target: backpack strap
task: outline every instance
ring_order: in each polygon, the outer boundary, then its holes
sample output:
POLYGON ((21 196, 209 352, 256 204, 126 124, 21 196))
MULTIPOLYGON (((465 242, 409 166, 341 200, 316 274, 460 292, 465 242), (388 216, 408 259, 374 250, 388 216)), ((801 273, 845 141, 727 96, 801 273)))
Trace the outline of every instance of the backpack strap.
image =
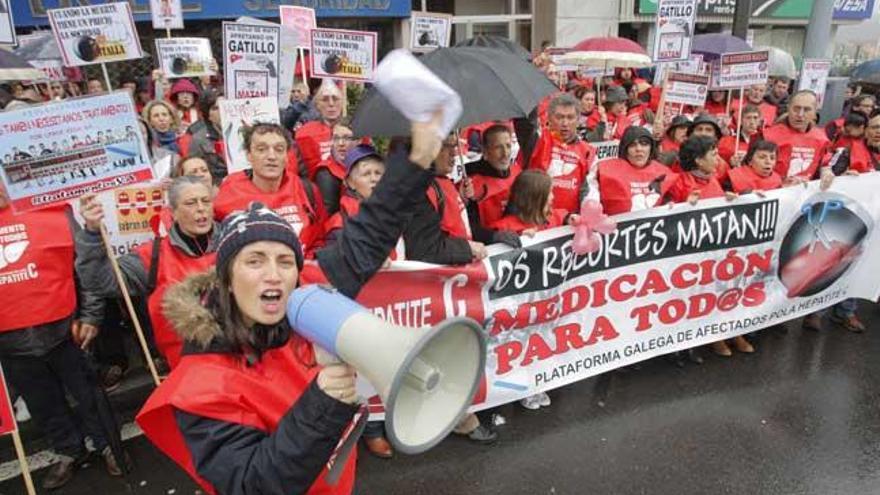
POLYGON ((157 283, 158 267, 159 263, 161 238, 157 235, 154 239, 150 259, 150 268, 148 276, 147 288, 147 295, 151 294, 155 291, 157 283))
POLYGON ((430 184, 435 193, 437 197, 437 211, 442 217, 445 207, 445 195, 436 180, 432 180, 430 184))

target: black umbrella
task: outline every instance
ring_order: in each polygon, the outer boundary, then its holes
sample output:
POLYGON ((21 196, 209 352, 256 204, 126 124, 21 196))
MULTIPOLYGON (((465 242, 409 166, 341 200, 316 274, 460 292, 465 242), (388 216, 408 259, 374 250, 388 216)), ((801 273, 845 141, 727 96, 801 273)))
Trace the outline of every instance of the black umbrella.
POLYGON ((850 76, 851 81, 856 83, 873 84, 880 84, 880 58, 862 63, 854 69, 850 76))
MULTIPOLYGON (((472 47, 440 48, 418 59, 458 93, 462 100, 463 112, 456 126, 460 127, 495 120, 504 120, 528 116, 544 97, 559 90, 533 65, 514 55, 486 48, 472 47)), ((410 134, 410 123, 373 87, 360 103, 351 125, 356 136, 405 136, 410 134)))
POLYGON ((30 64, 25 60, 9 51, 0 49, 0 81, 23 80, 35 80, 42 78, 42 72, 30 64))
POLYGON ((471 46, 489 48, 504 51, 517 56, 525 60, 531 60, 532 56, 522 45, 507 38, 489 35, 478 35, 460 42, 455 45, 457 47, 471 46))
POLYGON ((104 388, 98 381, 99 367, 93 356, 86 351, 85 356, 86 377, 94 393, 97 416, 105 435, 108 445, 124 475, 131 471, 130 458, 124 450, 120 427, 115 412, 104 388))

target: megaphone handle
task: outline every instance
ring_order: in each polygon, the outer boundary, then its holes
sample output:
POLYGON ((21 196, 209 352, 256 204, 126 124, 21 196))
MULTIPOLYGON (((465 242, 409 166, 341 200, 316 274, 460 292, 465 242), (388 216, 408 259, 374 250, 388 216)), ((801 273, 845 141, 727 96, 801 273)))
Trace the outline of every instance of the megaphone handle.
POLYGON ((316 363, 322 366, 327 366, 337 364, 341 364, 342 362, 339 357, 329 352, 322 347, 318 345, 314 345, 314 350, 316 363))

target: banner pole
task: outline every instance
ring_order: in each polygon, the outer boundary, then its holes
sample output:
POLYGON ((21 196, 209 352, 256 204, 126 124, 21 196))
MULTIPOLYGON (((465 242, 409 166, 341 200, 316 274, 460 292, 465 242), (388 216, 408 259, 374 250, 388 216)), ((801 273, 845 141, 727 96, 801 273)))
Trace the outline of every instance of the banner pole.
POLYGON ((166 38, 170 39, 172 37, 171 35, 171 31, 170 27, 166 27, 166 38))
POLYGON ((117 261, 113 253, 109 235, 103 222, 101 225, 100 232, 105 248, 128 311, 134 325, 136 333, 148 367, 156 386, 160 385, 161 381, 148 347, 143 331, 136 313, 127 287, 117 261))
POLYGON ((726 110, 725 114, 728 118, 730 114, 731 98, 731 91, 727 90, 726 106, 726 110))
POLYGON ((26 455, 17 425, 16 428, 11 433, 13 440, 14 446, 28 495, 36 495, 36 492, 30 472, 29 466, 26 455))
POLYGON ((113 91, 112 90, 112 86, 108 71, 106 65, 106 63, 101 63, 101 65, 105 81, 105 83, 107 87, 107 92, 113 91))
POLYGON ((738 153, 739 149, 739 142, 742 124, 741 120, 743 111, 743 96, 744 88, 740 86, 739 93, 739 104, 737 120, 737 126, 735 138, 735 149, 734 156, 738 153))
POLYGON ((306 69, 305 56, 305 52, 302 47, 298 47, 301 68, 303 83, 308 87, 308 79, 306 69))

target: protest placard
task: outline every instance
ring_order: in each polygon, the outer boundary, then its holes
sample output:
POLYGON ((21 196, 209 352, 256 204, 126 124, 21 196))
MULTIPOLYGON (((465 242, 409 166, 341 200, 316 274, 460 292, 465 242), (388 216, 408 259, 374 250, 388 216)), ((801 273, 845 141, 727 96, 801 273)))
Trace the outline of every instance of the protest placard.
POLYGON ((281 109, 286 108, 290 103, 290 95, 294 80, 296 63, 299 49, 296 48, 295 43, 296 33, 291 29, 285 26, 260 19, 249 17, 239 17, 236 22, 246 24, 273 26, 280 28, 280 45, 277 100, 281 109))
POLYGON ((766 83, 769 76, 769 51, 756 51, 754 52, 739 52, 722 54, 718 70, 718 88, 737 88, 766 83))
POLYGON ((0 114, 0 155, 2 159, 0 173, 12 206, 17 211, 28 211, 63 203, 88 193, 151 180, 153 176, 148 152, 138 123, 133 101, 127 92, 121 91, 90 97, 71 99, 7 111, 0 114))
POLYGON ((230 99, 271 97, 277 99, 279 90, 278 75, 280 63, 280 25, 249 24, 232 22, 223 22, 224 69, 226 97, 230 99))
POLYGON ((653 62, 665 62, 687 60, 690 55, 693 37, 696 12, 696 0, 658 0, 655 34, 651 54, 653 62))
POLYGON ((213 55, 209 38, 156 38, 156 54, 161 68, 166 75, 173 78, 184 77, 195 77, 207 75, 214 75, 213 64, 213 55))
POLYGON ((280 15, 281 25, 293 31, 293 48, 310 48, 310 31, 316 28, 316 18, 314 9, 306 7, 283 5, 279 7, 280 11, 280 15))
POLYGON ((653 85, 657 86, 661 85, 666 74, 674 72, 689 74, 709 74, 708 67, 703 61, 703 54, 692 54, 687 60, 671 62, 658 63, 655 72, 653 85))
POLYGON ((828 76, 831 68, 831 61, 827 59, 804 59, 800 76, 798 90, 809 90, 815 92, 818 98, 818 104, 821 108, 825 95, 828 76))
POLYGON ((550 58, 551 62, 556 66, 557 70, 566 72, 580 70, 577 65, 562 63, 561 57, 571 51, 571 48, 559 47, 549 47, 544 50, 550 58))
POLYGON ((8 2, 8 0, 0 0, 0 44, 7 45, 17 45, 14 21, 11 7, 8 2))
POLYGON ((665 89, 665 98, 667 103, 672 103, 700 107, 704 106, 708 91, 709 75, 687 74, 673 72, 668 74, 667 81, 667 85, 665 89))
POLYGON ((59 9, 49 9, 47 12, 53 32, 64 59, 64 66, 78 66, 142 58, 143 56, 138 34, 134 24, 129 3, 125 2, 117 2, 84 7, 74 7, 59 9))
MULTIPOLYGON (((104 214, 104 224, 109 235, 114 256, 119 256, 129 253, 136 247, 153 239, 158 231, 161 213, 166 203, 165 194, 161 186, 156 183, 145 183, 138 185, 103 191, 96 195, 96 199, 102 206, 104 214)), ((80 224, 85 225, 79 209, 79 199, 70 202, 76 218, 80 224)))
POLYGON ((256 123, 269 123, 280 124, 277 100, 269 97, 240 100, 223 99, 218 102, 220 111, 222 134, 225 144, 225 159, 229 173, 251 168, 249 161, 247 160, 242 131, 246 128, 256 123))
MULTIPOLYGON (((564 226, 524 238, 520 250, 494 245, 484 260, 461 266, 429 266, 408 261, 393 261, 391 270, 378 272, 360 291, 356 300, 390 323, 415 327, 431 326, 451 316, 467 316, 484 323, 487 344, 485 378, 472 410, 493 407, 651 358, 764 329, 821 310, 848 298, 878 299, 880 258, 873 255, 880 247, 876 230, 880 219, 875 199, 880 174, 865 174, 856 179, 838 178, 833 191, 821 192, 817 180, 808 186, 767 191, 766 197, 740 197, 734 204, 720 198, 617 216, 617 232, 603 236, 597 251, 579 256, 572 251, 573 228, 564 226)), ((302 283, 322 283, 317 269, 306 275, 302 283)))
POLYGON ((183 29, 184 27, 181 0, 150 0, 150 10, 154 29, 183 29))
POLYGON ((442 47, 448 47, 450 43, 452 20, 452 16, 446 14, 422 12, 417 12, 413 11, 410 21, 410 49, 414 52, 429 52, 442 47))
POLYGON ((372 32, 329 29, 312 29, 311 34, 311 70, 314 77, 340 79, 360 81, 373 81, 377 63, 377 34, 372 32))

